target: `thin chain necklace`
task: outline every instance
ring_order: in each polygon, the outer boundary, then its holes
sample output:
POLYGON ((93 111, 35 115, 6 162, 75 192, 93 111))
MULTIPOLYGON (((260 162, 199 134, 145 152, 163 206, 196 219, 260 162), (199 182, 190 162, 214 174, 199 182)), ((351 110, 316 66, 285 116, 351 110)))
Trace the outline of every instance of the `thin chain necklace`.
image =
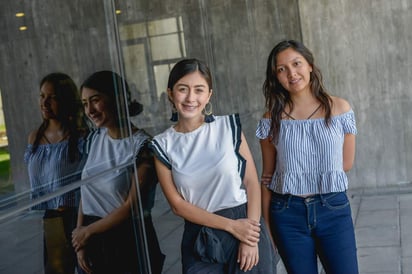
MULTIPOLYGON (((305 119, 307 120, 309 119, 320 109, 321 105, 321 104, 305 119)), ((288 113, 284 111, 284 112, 286 115, 287 116, 291 119, 293 120, 297 120, 295 118, 288 113)))
POLYGON ((52 142, 47 138, 45 134, 43 134, 43 138, 45 139, 48 144, 59 143, 66 139, 69 134, 68 132, 63 136, 56 142, 52 142))

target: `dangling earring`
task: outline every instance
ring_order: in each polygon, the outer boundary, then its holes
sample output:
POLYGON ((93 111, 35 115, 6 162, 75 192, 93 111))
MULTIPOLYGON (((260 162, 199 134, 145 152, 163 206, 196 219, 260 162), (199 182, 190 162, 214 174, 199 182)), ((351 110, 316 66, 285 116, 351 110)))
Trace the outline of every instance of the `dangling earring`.
POLYGON ((176 108, 174 104, 173 103, 172 110, 172 115, 170 119, 170 121, 175 122, 179 121, 178 120, 178 113, 176 108))
POLYGON ((203 113, 205 116, 204 121, 207 123, 213 122, 215 120, 212 114, 213 112, 213 108, 211 103, 209 101, 205 106, 204 110, 203 108, 203 113))

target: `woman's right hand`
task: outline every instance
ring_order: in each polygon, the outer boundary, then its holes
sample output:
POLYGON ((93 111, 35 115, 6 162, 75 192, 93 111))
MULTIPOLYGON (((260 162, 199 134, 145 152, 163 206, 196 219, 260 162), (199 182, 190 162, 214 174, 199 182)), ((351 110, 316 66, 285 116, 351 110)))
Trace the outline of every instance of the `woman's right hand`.
POLYGON ((76 252, 77 258, 78 263, 81 268, 88 274, 91 274, 92 272, 92 271, 86 257, 86 254, 84 249, 80 249, 80 250, 76 252))
POLYGON ((244 218, 242 219, 233 220, 233 222, 231 230, 231 234, 236 238, 242 242, 250 246, 256 246, 259 241, 260 233, 260 223, 257 221, 249 219, 244 218))
POLYGON ((87 241, 90 236, 89 232, 88 234, 87 226, 80 226, 76 228, 75 228, 72 233, 72 245, 76 252, 83 248, 85 245, 87 241))

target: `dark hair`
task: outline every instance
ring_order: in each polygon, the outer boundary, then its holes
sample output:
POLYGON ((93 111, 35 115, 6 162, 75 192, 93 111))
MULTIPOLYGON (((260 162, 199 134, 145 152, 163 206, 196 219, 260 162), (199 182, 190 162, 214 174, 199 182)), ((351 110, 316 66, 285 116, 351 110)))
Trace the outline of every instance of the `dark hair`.
MULTIPOLYGON (((81 121, 81 106, 78 94, 78 90, 76 85, 70 77, 63 73, 57 72, 46 75, 40 82, 40 88, 46 83, 50 83, 53 87, 58 107, 57 120, 61 122, 63 129, 69 133, 69 155, 70 161, 74 162, 79 155, 77 147, 78 145, 79 131, 82 126, 81 121)), ((35 152, 49 124, 48 120, 44 119, 37 132, 33 145, 33 152, 35 152)))
POLYGON ((171 71, 169 75, 168 83, 167 85, 168 89, 172 90, 177 81, 188 74, 193 73, 191 72, 199 71, 207 82, 209 86, 209 90, 212 89, 212 79, 210 71, 207 65, 198 59, 193 58, 191 59, 184 59, 175 64, 171 71))
MULTIPOLYGON (((129 115, 132 116, 136 116, 143 111, 143 105, 135 100, 131 101, 131 93, 128 85, 126 81, 118 74, 112 71, 105 71, 96 72, 89 76, 83 83, 80 90, 82 91, 83 88, 89 88, 97 91, 106 95, 110 98, 110 104, 112 102, 115 113, 119 114, 124 112, 124 109, 118 107, 124 105, 126 99, 129 115), (124 95, 126 96, 124 101, 124 95)), ((123 114, 119 118, 127 116, 123 114)))
POLYGON ((270 113, 271 123, 270 135, 276 143, 277 141, 282 113, 287 104, 292 111, 293 107, 293 103, 289 93, 280 83, 277 78, 276 71, 276 60, 279 53, 289 48, 293 49, 303 56, 312 67, 312 71, 310 74, 310 85, 311 91, 316 98, 320 101, 321 105, 325 112, 325 123, 329 126, 331 119, 331 107, 332 101, 330 96, 324 86, 320 69, 314 64, 314 57, 310 50, 303 45, 303 43, 293 40, 284 40, 275 46, 270 53, 267 61, 266 74, 266 78, 263 85, 263 91, 265 98, 265 105, 268 112, 270 113))

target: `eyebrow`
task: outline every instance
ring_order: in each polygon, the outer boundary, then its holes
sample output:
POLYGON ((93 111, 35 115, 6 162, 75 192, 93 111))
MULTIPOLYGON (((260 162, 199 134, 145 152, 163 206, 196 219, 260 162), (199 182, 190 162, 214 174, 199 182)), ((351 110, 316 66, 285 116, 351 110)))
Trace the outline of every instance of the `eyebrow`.
MULTIPOLYGON (((298 56, 296 57, 295 57, 289 61, 287 62, 292 62, 297 60, 298 59, 302 59, 302 57, 298 56)), ((280 65, 276 65, 276 67, 283 66, 285 65, 283 64, 278 64, 280 65)))
POLYGON ((83 102, 84 101, 88 101, 94 98, 94 97, 98 97, 101 95, 97 94, 95 94, 87 98, 82 98, 81 101, 83 102))
MULTIPOLYGON (((183 83, 179 83, 179 84, 176 85, 178 86, 182 86, 189 87, 189 85, 183 83)), ((195 87, 206 87, 206 85, 202 84, 198 84, 198 85, 193 86, 195 87)))

